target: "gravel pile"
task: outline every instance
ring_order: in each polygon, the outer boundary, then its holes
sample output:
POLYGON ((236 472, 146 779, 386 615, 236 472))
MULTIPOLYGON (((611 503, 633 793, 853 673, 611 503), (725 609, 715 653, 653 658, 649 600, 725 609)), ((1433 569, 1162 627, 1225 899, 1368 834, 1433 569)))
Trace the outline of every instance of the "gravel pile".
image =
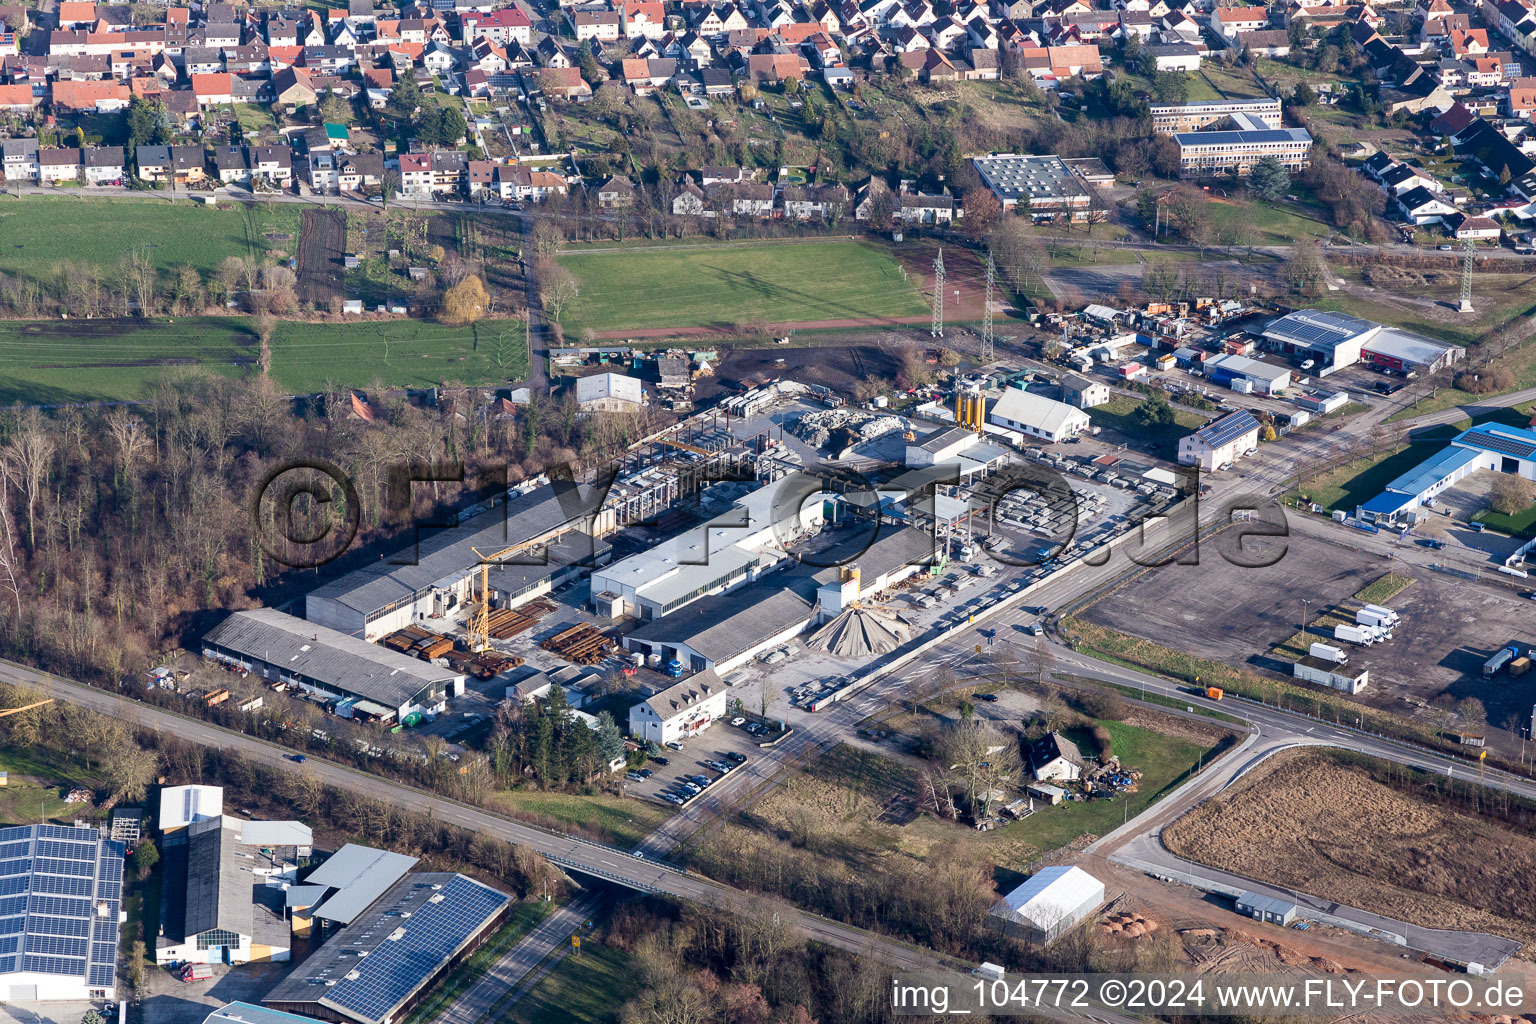
POLYGON ((807 413, 789 427, 795 436, 813 446, 820 447, 826 444, 834 432, 844 428, 856 434, 858 442, 867 441, 903 429, 903 421, 896 416, 849 409, 835 409, 807 413))

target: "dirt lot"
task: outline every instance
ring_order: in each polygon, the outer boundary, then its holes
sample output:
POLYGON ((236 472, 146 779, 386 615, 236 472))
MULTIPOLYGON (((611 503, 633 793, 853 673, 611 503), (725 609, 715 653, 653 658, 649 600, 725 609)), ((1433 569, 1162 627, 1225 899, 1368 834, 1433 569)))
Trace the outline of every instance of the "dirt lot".
POLYGON ((344 248, 347 236, 346 216, 340 211, 308 209, 304 214, 297 269, 299 299, 325 309, 341 294, 344 248))
MULTIPOLYGON (((985 266, 975 253, 956 246, 944 248, 946 277, 945 320, 980 320, 983 315, 985 266), (955 292, 959 290, 958 304, 955 292)), ((940 247, 937 241, 930 239, 914 239, 893 245, 892 251, 914 281, 926 300, 932 295, 935 258, 940 247)), ((1002 292, 1000 285, 996 298, 1001 299, 1002 292)))
POLYGON ((1536 895, 1527 882, 1536 865, 1536 837, 1494 821, 1438 805, 1432 792, 1419 800, 1373 779, 1364 769, 1345 765, 1322 753, 1307 751, 1279 755, 1231 793, 1205 803, 1162 831, 1168 849, 1185 858, 1429 927, 1481 931, 1504 935, 1529 943, 1536 938, 1536 895))
MULTIPOLYGON (((1089 621, 1225 663, 1290 675, 1290 664, 1271 650, 1297 632, 1304 610, 1309 622, 1345 606, 1353 616, 1351 595, 1384 574, 1389 567, 1379 553, 1350 545, 1347 530, 1336 541, 1292 530, 1286 556, 1272 567, 1249 569, 1229 565, 1214 549, 1203 547, 1199 566, 1170 565, 1145 573, 1087 611, 1089 621)), ((1396 567, 1416 581, 1387 603, 1403 617, 1393 639, 1367 649, 1350 647, 1350 664, 1370 670, 1370 682, 1357 700, 1436 724, 1440 716, 1404 702, 1426 702, 1444 693, 1455 699, 1472 696, 1484 702, 1490 727, 1502 726, 1511 714, 1527 715, 1536 699, 1536 672, 1514 680, 1506 674, 1487 681, 1481 677, 1481 665, 1496 649, 1512 641, 1536 643, 1536 625, 1519 613, 1521 602, 1482 586, 1417 565, 1396 567)), ((1315 630, 1309 640, 1332 643, 1332 637, 1315 630)))
POLYGON ((759 383, 779 377, 826 386, 841 394, 851 394, 855 382, 875 377, 893 378, 901 368, 900 349, 865 346, 799 348, 731 349, 716 367, 714 376, 699 381, 696 399, 700 404, 719 394, 722 389, 751 379, 759 383))

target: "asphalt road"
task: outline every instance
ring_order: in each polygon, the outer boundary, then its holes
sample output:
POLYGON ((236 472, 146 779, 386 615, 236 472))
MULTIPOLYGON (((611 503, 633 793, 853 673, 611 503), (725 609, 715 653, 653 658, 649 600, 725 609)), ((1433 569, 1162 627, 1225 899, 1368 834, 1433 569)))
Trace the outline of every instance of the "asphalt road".
POLYGON ((566 943, 588 921, 612 904, 607 887, 601 890, 591 890, 556 908, 482 975, 436 1019, 435 1024, 476 1024, 510 998, 515 1002, 516 986, 542 963, 551 951, 566 943))
MULTIPOLYGON (((560 867, 603 878, 640 891, 667 895, 740 916, 775 914, 802 937, 877 961, 895 970, 915 972, 968 971, 973 966, 948 956, 814 915, 615 848, 534 827, 312 756, 303 766, 293 763, 284 747, 135 701, 130 697, 47 674, 10 662, 0 662, 0 681, 31 688, 137 726, 171 734, 184 741, 236 750, 256 763, 311 773, 323 783, 413 810, 429 809, 435 819, 500 838, 536 851, 560 867)), ((1096 1009, 1093 1018, 1113 1024, 1133 1024, 1135 1018, 1096 1009)), ((1048 1015, 1061 1020, 1082 1020, 1084 1015, 1061 1011, 1048 1015)))

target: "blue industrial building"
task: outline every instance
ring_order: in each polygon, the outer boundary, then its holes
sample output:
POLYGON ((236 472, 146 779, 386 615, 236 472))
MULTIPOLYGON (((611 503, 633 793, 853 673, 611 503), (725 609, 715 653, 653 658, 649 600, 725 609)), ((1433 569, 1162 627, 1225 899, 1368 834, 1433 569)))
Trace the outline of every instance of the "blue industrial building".
POLYGON ((1519 476, 1536 481, 1536 430, 1485 423, 1464 431, 1451 441, 1449 446, 1389 483, 1384 491, 1355 508, 1357 521, 1379 525, 1409 525, 1424 517, 1425 503, 1480 469, 1519 476))

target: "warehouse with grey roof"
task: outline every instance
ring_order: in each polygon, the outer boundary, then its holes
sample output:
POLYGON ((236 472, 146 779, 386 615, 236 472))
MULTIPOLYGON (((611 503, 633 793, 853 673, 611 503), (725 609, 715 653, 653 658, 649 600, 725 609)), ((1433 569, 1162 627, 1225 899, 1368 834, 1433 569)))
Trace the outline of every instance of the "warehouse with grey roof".
POLYGON ((420 527, 415 542, 378 562, 352 571, 307 594, 305 619, 371 641, 428 617, 449 614, 469 600, 481 559, 522 544, 525 548, 500 560, 507 563, 503 599, 514 593, 520 603, 561 586, 592 561, 592 546, 584 540, 604 531, 594 516, 596 502, 592 488, 571 488, 562 494, 551 484, 511 492, 507 500, 449 527, 420 527), (565 544, 544 544, 572 534, 565 544), (530 576, 543 582, 530 586, 530 576))
POLYGON ((273 682, 285 682, 330 705, 342 717, 371 719, 384 723, 399 722, 412 713, 442 710, 448 698, 464 694, 465 677, 450 670, 367 642, 356 637, 270 609, 255 609, 235 613, 203 637, 203 654, 273 682))
POLYGON ((283 876, 291 878, 292 866, 280 854, 242 841, 242 822, 222 815, 199 820, 163 837, 162 899, 154 955, 156 963, 240 963, 289 960, 291 947, 290 932, 284 913, 283 876))

